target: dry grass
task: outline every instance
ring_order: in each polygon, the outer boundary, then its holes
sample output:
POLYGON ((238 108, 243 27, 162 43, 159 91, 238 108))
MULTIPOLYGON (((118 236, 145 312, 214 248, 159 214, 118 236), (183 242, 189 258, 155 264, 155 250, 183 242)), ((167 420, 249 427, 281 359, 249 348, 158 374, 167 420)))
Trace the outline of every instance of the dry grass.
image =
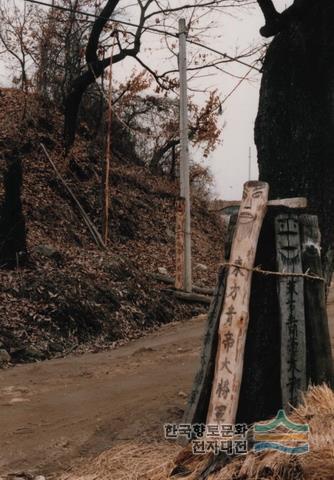
POLYGON ((173 460, 181 447, 171 443, 142 443, 128 442, 120 445, 99 455, 97 458, 86 461, 65 474, 61 478, 61 480, 147 480, 158 480, 168 478, 169 473, 173 467, 173 460))
MULTIPOLYGON (((246 456, 233 459, 231 463, 209 475, 210 480, 334 480, 334 392, 326 386, 311 387, 305 396, 301 405, 293 411, 289 418, 298 423, 308 423, 310 427, 310 453, 299 456, 293 456, 274 451, 255 453, 251 452, 246 456)), ((155 444, 138 444, 130 443, 124 444, 102 454, 90 461, 85 463, 63 476, 60 480, 167 480, 172 469, 177 465, 182 469, 187 470, 187 480, 196 480, 204 469, 212 463, 212 456, 193 456, 188 449, 182 449, 175 445, 166 442, 155 444)))

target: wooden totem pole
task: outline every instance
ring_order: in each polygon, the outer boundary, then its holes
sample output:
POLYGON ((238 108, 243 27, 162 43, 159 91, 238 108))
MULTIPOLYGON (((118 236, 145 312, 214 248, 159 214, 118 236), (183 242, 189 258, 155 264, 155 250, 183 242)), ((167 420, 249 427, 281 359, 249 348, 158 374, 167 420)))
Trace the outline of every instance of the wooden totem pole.
POLYGON ((237 422, 250 423, 274 416, 281 407, 287 409, 298 402, 300 392, 305 390, 309 383, 333 383, 333 369, 325 301, 325 283, 323 279, 320 252, 320 236, 316 217, 304 214, 306 205, 305 199, 285 199, 268 201, 269 185, 263 182, 246 182, 237 218, 233 218, 230 224, 224 265, 222 267, 208 317, 208 323, 199 370, 194 382, 193 389, 184 418, 186 423, 233 424, 237 422))

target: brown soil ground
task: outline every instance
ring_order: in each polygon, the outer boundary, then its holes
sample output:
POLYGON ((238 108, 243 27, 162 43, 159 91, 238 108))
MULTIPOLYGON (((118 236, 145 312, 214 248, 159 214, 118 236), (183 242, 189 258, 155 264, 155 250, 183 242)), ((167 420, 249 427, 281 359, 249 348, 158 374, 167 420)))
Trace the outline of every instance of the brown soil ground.
POLYGON ((189 321, 165 326, 158 332, 132 342, 117 350, 51 360, 36 364, 18 365, 14 368, 0 372, 0 423, 1 427, 0 446, 0 471, 2 475, 15 472, 33 472, 45 474, 65 469, 73 459, 101 452, 119 442, 149 435, 152 440, 161 438, 163 423, 173 420, 180 420, 198 360, 201 338, 206 317, 200 316, 189 321))
MULTIPOLYGON (((166 422, 177 421, 181 418, 198 360, 205 317, 200 316, 189 321, 166 325, 157 332, 113 351, 75 356, 42 362, 38 364, 20 365, 0 373, 0 422, 1 426, 0 449, 1 475, 16 472, 34 472, 58 478, 58 472, 64 472, 75 459, 93 455, 127 441, 149 438, 152 442, 162 438, 162 425, 166 422)), ((334 291, 332 287, 329 298, 329 312, 332 343, 334 348, 334 291)))

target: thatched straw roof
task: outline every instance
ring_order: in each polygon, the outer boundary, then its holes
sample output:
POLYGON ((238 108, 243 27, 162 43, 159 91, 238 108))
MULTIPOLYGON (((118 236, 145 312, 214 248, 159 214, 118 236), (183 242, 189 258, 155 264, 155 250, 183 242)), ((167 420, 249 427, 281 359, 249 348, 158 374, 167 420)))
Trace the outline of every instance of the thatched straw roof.
POLYGON ((170 443, 148 444, 142 445, 126 444, 106 452, 89 462, 83 464, 72 472, 62 477, 63 480, 165 480, 169 478, 193 480, 205 479, 212 480, 334 480, 334 392, 326 386, 311 387, 304 397, 301 405, 290 414, 288 418, 297 423, 308 423, 310 428, 310 434, 309 438, 310 450, 307 454, 295 456, 273 451, 269 451, 258 453, 251 452, 247 455, 233 458, 227 465, 222 465, 212 456, 193 456, 189 449, 182 449, 170 443), (169 476, 174 469, 174 477, 169 476), (204 470, 207 474, 203 475, 204 470))

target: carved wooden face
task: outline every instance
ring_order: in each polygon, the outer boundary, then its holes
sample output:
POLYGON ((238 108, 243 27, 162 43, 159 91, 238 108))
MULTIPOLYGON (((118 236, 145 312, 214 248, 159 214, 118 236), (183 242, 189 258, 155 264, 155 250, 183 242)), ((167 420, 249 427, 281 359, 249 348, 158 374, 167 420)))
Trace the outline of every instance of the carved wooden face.
POLYGON ((257 216, 258 209, 263 202, 265 195, 266 186, 268 186, 263 182, 247 182, 244 186, 243 197, 239 212, 239 222, 242 224, 248 224, 252 223, 256 220, 257 216))
POLYGON ((279 215, 276 220, 276 226, 278 238, 278 243, 279 253, 281 257, 282 262, 286 265, 293 266, 299 258, 299 225, 297 219, 297 217, 293 216, 287 217, 283 215, 279 215))

